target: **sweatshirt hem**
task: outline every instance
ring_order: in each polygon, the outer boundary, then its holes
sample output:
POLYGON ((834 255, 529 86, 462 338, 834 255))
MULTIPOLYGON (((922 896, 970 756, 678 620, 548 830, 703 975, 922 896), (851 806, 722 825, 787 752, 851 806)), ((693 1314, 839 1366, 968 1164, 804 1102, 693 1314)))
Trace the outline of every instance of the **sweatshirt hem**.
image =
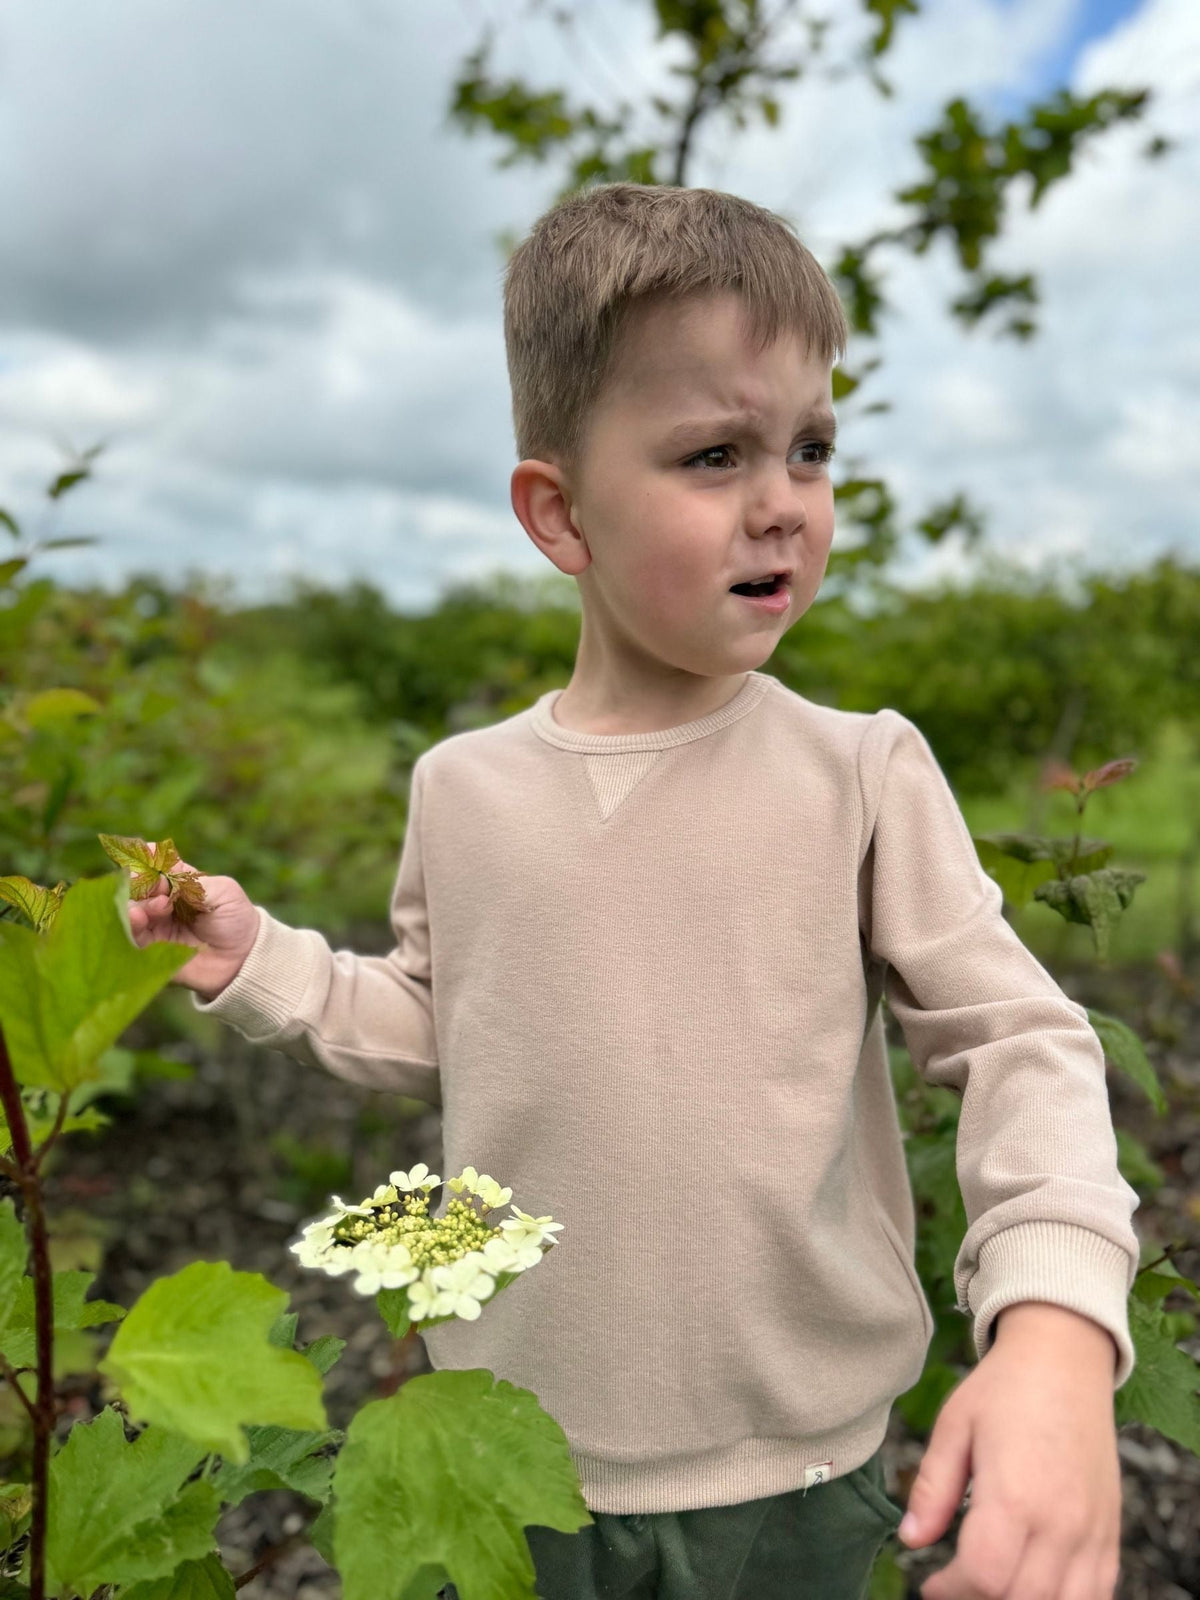
POLYGON ((749 1438, 711 1451, 627 1461, 592 1456, 572 1448, 570 1452, 589 1511, 623 1515, 674 1512, 737 1504, 803 1489, 806 1468, 829 1462, 828 1479, 851 1472, 869 1459, 883 1442, 893 1401, 888 1400, 836 1430, 803 1438, 749 1438))

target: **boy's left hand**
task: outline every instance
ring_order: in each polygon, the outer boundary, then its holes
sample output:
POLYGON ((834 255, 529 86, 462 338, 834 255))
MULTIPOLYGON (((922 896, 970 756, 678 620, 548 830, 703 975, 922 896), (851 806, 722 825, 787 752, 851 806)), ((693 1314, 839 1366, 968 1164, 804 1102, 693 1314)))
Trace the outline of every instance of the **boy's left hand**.
POLYGON ((942 1405, 909 1497, 908 1512, 916 1521, 910 1535, 906 1520, 900 1529, 905 1543, 916 1548, 936 1542, 948 1527, 971 1481, 971 1502, 959 1532, 954 1559, 921 1585, 922 1600, 1112 1600, 1119 1574, 1122 1487, 1112 1400, 1116 1350, 1110 1334, 1092 1319, 1049 1303, 1023 1302, 1000 1312, 992 1347, 942 1405))

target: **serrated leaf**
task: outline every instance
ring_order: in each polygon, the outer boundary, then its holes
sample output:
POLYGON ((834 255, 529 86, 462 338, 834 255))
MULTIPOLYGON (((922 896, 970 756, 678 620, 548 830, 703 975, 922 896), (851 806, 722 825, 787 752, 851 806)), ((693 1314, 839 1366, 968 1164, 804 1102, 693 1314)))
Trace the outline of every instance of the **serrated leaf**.
POLYGON ((120 836, 98 834, 99 841, 111 859, 135 873, 130 885, 130 897, 137 902, 157 893, 160 876, 168 880, 168 896, 176 919, 189 928, 194 925, 197 912, 206 906, 206 897, 199 874, 190 869, 175 870, 181 860, 171 838, 157 841, 153 847, 135 836, 120 836))
POLYGON ((42 935, 9 921, 0 921, 0 1012, 4 1017, 4 1033, 15 1076, 21 1082, 65 1091, 97 1076, 97 1059, 196 951, 191 947, 156 941, 142 950, 134 943, 128 921, 128 883, 117 874, 102 878, 78 880, 65 894, 54 924, 42 935))
POLYGON ((82 715, 93 714, 103 711, 103 706, 93 697, 78 689, 67 687, 59 687, 43 691, 33 696, 22 705, 21 713, 30 727, 47 726, 82 715))
POLYGON ((1147 1424, 1200 1456, 1200 1368, 1192 1357, 1177 1347, 1168 1318, 1160 1311, 1132 1295, 1128 1301, 1129 1325, 1137 1362, 1130 1376, 1115 1396, 1117 1425, 1135 1421, 1147 1424))
POLYGON ((1034 891, 1034 898, 1048 905, 1067 921, 1087 925, 1091 928, 1097 955, 1102 962, 1107 959, 1110 935, 1122 912, 1131 902, 1137 885, 1145 880, 1145 873, 1127 869, 1106 868, 1060 881, 1042 884, 1034 891))
POLYGON ((102 1583, 126 1583, 170 1574, 184 1559, 201 1558, 213 1547, 220 1500, 210 1484, 198 1482, 181 1487, 204 1453, 191 1442, 164 1429, 147 1429, 132 1444, 126 1441, 120 1415, 108 1406, 90 1424, 75 1423, 61 1449, 50 1460, 46 1555, 48 1594, 77 1593, 88 1595, 102 1583))
POLYGON ((46 889, 21 874, 0 877, 0 902, 9 904, 21 913, 36 931, 40 932, 52 923, 57 914, 66 890, 66 883, 61 883, 53 889, 46 889))
MULTIPOLYGON (((101 1300, 87 1301, 83 1298, 97 1276, 91 1271, 72 1269, 53 1273, 52 1280, 54 1332, 85 1329, 121 1319, 126 1314, 123 1307, 101 1300)), ((36 1362, 34 1283, 32 1276, 24 1275, 15 1286, 8 1300, 0 1309, 0 1350, 14 1367, 33 1367, 36 1362)))
POLYGON ((322 1376, 326 1375, 339 1358, 348 1341, 335 1336, 323 1336, 313 1341, 300 1352, 313 1364, 322 1376))
POLYGON ((469 1600, 535 1600, 534 1568, 524 1530, 531 1523, 570 1533, 591 1522, 561 1426, 539 1406, 536 1396, 482 1369, 436 1371, 410 1380, 393 1396, 366 1404, 353 1416, 334 1474, 336 1513, 333 1542, 336 1566, 342 1578, 344 1600, 399 1600, 418 1579, 444 1571, 469 1600), (429 1471, 431 1462, 445 1463, 454 1480, 454 1493, 447 1495, 442 1473, 429 1471))
POLYGON ((1146 1052, 1143 1040, 1121 1019, 1088 1008, 1087 1016, 1100 1041, 1105 1057, 1142 1089, 1160 1114, 1167 1112, 1167 1101, 1154 1068, 1146 1052))
POLYGON ((319 1502, 327 1500, 334 1461, 317 1453, 330 1444, 340 1443, 345 1436, 340 1430, 300 1431, 274 1427, 251 1427, 247 1429, 250 1451, 249 1459, 243 1466, 225 1461, 210 1480, 225 1502, 235 1506, 250 1493, 268 1489, 289 1488, 319 1502))
POLYGON ((234 1600, 237 1592, 232 1577, 223 1565, 219 1554, 211 1551, 202 1561, 187 1561, 171 1575, 147 1582, 141 1582, 120 1591, 120 1600, 234 1600))
POLYGON ((321 1375, 302 1354, 270 1344, 269 1334, 288 1297, 258 1273, 236 1272, 225 1262, 196 1262, 151 1284, 128 1313, 98 1368, 118 1384, 130 1414, 172 1428, 230 1461, 245 1465, 251 1455, 243 1425, 262 1424, 300 1430, 324 1430, 327 1425, 321 1391, 321 1375))

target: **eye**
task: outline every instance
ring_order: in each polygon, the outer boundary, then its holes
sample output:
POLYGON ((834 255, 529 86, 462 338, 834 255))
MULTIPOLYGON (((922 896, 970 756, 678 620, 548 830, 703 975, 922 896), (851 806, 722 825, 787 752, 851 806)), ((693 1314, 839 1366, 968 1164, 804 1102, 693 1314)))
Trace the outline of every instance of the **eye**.
MULTIPOLYGON (((797 450, 814 450, 818 452, 816 459, 801 463, 808 466, 818 466, 827 465, 836 453, 836 446, 830 441, 810 440, 796 446, 797 450)), ((734 447, 729 444, 705 449, 682 463, 685 469, 692 469, 699 463, 703 463, 707 457, 730 453, 734 447)), ((709 464, 711 470, 721 470, 723 464, 709 464)))

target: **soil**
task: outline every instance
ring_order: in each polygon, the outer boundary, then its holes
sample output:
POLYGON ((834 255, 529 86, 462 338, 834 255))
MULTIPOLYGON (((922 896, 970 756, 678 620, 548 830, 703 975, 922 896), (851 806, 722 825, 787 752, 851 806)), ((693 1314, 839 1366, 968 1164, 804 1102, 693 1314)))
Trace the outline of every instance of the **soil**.
MULTIPOLYGON (((290 1294, 301 1344, 330 1333, 348 1342, 325 1382, 330 1426, 345 1427, 359 1406, 430 1370, 419 1336, 393 1341, 373 1305, 348 1292, 344 1281, 300 1269, 285 1247, 333 1190, 350 1199, 371 1192, 390 1170, 422 1160, 441 1171, 440 1114, 351 1085, 250 1044, 226 1027, 216 1054, 166 1033, 153 1008, 122 1039, 132 1049, 158 1048, 195 1069, 186 1081, 150 1080, 132 1098, 103 1101, 113 1123, 100 1134, 73 1136, 46 1166, 47 1207, 64 1235, 103 1229, 103 1254, 93 1294, 129 1307, 151 1281, 196 1259, 228 1260, 236 1269, 258 1271, 290 1294), (306 1184, 274 1145, 279 1135, 339 1152, 351 1166, 315 1173, 306 1184)), ((1059 972, 1056 977, 1071 998, 1126 1020, 1148 1043, 1171 1103, 1170 1115, 1159 1118, 1139 1090, 1109 1072, 1115 1124, 1139 1136, 1166 1173, 1166 1184, 1142 1204, 1135 1220, 1142 1239, 1173 1245, 1180 1271, 1200 1277, 1200 986, 1154 968, 1135 972, 1059 972)), ((1124 1492, 1121 1600, 1181 1600, 1200 1595, 1200 1459, 1153 1430, 1130 1425, 1119 1436, 1124 1492)), ((302 1536, 316 1506, 296 1493, 273 1491, 253 1495, 224 1515, 218 1529, 223 1561, 236 1576, 268 1563, 244 1588, 251 1600, 335 1600, 339 1579, 302 1536)), ((890 1493, 903 1503, 924 1451, 894 1412, 884 1450, 890 1493)), ((947 1539, 925 1552, 896 1550, 914 1598, 923 1579, 951 1558, 958 1518, 947 1539)), ((96 1379, 65 1379, 59 1385, 65 1420, 90 1417, 106 1400, 96 1379)))

